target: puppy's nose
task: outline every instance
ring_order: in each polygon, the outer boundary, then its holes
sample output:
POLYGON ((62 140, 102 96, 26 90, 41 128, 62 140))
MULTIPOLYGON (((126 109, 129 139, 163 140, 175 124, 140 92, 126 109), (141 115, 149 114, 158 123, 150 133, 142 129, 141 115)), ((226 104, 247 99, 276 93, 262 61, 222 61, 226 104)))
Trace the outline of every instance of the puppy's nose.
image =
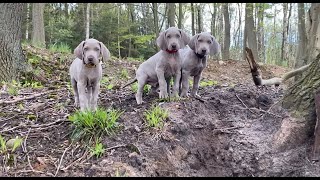
POLYGON ((203 54, 207 52, 206 51, 204 48, 202 51, 203 54))
POLYGON ((93 61, 93 57, 88 57, 88 61, 91 62, 93 61))
POLYGON ((172 49, 176 49, 177 46, 176 45, 172 45, 172 49))

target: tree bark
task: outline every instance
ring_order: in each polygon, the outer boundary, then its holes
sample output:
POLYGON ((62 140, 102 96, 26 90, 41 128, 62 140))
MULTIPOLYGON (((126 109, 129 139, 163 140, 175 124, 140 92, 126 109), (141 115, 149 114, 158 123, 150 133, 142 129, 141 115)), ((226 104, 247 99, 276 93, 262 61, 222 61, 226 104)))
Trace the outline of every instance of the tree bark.
POLYGON ((2 17, 0 20, 0 82, 3 81, 10 82, 17 79, 19 75, 19 72, 25 71, 26 65, 25 59, 21 48, 22 30, 21 32, 24 4, 22 3, 0 3, 0 17, 2 17))
MULTIPOLYGON (((248 44, 248 46, 251 50, 252 48, 253 55, 255 60, 259 62, 259 60, 257 48, 257 41, 256 34, 254 30, 255 29, 254 25, 253 16, 253 7, 252 3, 246 3, 245 14, 245 34, 248 44)), ((245 43, 244 45, 243 50, 244 60, 245 58, 245 53, 246 55, 245 49, 246 45, 245 43)), ((245 42, 245 40, 244 39, 244 44, 245 42)))
POLYGON ((201 4, 197 6, 197 12, 198 16, 197 14, 198 20, 198 30, 197 28, 198 32, 196 33, 201 33, 203 30, 203 24, 202 15, 202 11, 201 4))
POLYGON ((196 35, 195 34, 195 24, 194 20, 195 22, 194 11, 194 6, 192 2, 191 4, 191 15, 192 25, 191 23, 192 29, 192 36, 196 35))
POLYGON ((168 23, 169 27, 174 27, 175 25, 175 3, 167 3, 168 9, 168 23))
POLYGON ((306 56, 307 42, 307 38, 305 24, 305 18, 304 3, 298 3, 298 32, 299 36, 298 37, 299 39, 297 51, 295 63, 295 68, 298 68, 306 64, 307 63, 306 56))
POLYGON ((224 39, 224 45, 223 50, 222 57, 224 60, 228 60, 229 58, 230 39, 230 22, 229 18, 228 3, 224 3, 223 6, 224 21, 225 27, 224 32, 225 30, 224 39))
POLYGON ((87 3, 86 12, 86 39, 89 39, 90 33, 89 34, 90 30, 90 3, 87 3))
POLYGON ((288 33, 287 35, 288 21, 287 17, 288 15, 288 3, 283 3, 283 24, 282 37, 281 54, 281 60, 282 62, 287 61, 287 57, 286 54, 287 56, 286 48, 287 42, 286 44, 287 40, 287 37, 288 33))
POLYGON ((26 16, 26 26, 25 39, 28 40, 29 38, 29 17, 30 12, 29 8, 30 10, 29 6, 30 8, 30 3, 27 3, 26 16))
POLYGON ((179 12, 178 27, 180 29, 182 29, 182 23, 183 15, 182 8, 183 4, 181 3, 179 3, 179 12))
POLYGON ((310 36, 314 38, 309 41, 307 46, 310 53, 307 57, 307 61, 312 62, 310 66, 302 77, 297 80, 292 86, 287 89, 285 94, 283 100, 282 106, 290 111, 294 119, 290 121, 289 125, 295 124, 299 124, 298 128, 293 126, 294 128, 288 129, 293 133, 289 136, 292 138, 282 142, 282 146, 286 148, 299 145, 299 144, 304 143, 313 132, 316 119, 315 102, 314 97, 315 93, 319 90, 320 84, 320 54, 319 50, 320 46, 315 46, 319 40, 320 36, 320 27, 319 23, 320 9, 320 3, 316 3, 311 5, 310 12, 310 16, 311 26, 310 36), (316 56, 315 53, 319 53, 316 56))
POLYGON ((45 3, 33 3, 32 12, 32 28, 33 26, 32 33, 32 45, 44 48, 45 46, 45 38, 44 21, 43 16, 45 3))
POLYGON ((213 3, 214 12, 213 13, 211 18, 212 18, 211 28, 211 32, 214 37, 216 37, 216 19, 217 11, 217 7, 216 3, 213 3))
POLYGON ((259 3, 258 10, 257 18, 258 23, 257 28, 257 38, 258 42, 257 44, 258 46, 259 58, 263 60, 264 63, 266 63, 265 55, 264 40, 264 7, 262 3, 259 3))

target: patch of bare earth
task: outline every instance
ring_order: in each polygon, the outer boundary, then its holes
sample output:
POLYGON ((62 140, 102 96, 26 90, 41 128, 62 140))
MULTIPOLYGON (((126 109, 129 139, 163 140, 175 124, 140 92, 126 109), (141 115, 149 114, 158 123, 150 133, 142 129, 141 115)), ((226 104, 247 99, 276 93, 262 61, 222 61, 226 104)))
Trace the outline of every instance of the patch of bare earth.
MULTIPOLYGON (((307 162, 308 143, 284 151, 275 150, 274 137, 281 125, 282 120, 287 117, 286 111, 276 104, 281 98, 283 94, 282 88, 264 87, 258 88, 253 85, 248 67, 244 61, 227 61, 225 65, 220 65, 216 62, 210 60, 209 67, 205 72, 204 78, 219 81, 218 85, 200 88, 199 93, 204 100, 186 99, 176 102, 159 102, 155 96, 147 95, 142 96, 146 103, 137 106, 134 95, 130 88, 109 90, 102 87, 99 102, 100 107, 112 107, 125 111, 119 121, 121 127, 114 136, 104 136, 102 142, 107 150, 101 158, 93 157, 83 144, 77 143, 70 145, 70 135, 73 127, 66 117, 75 111, 73 95, 66 85, 61 85, 53 92, 35 98, 14 103, 0 105, 0 134, 6 138, 18 136, 26 138, 24 144, 15 154, 17 159, 12 165, 1 163, 0 176, 167 176, 313 176, 319 169, 316 165, 307 162), (154 102, 169 111, 169 116, 162 130, 151 129, 146 127, 143 114, 154 102), (28 119, 30 114, 34 114, 36 118, 28 119), (23 106, 22 111, 18 107, 19 103, 23 106)), ((123 66, 129 70, 130 77, 134 77, 134 69, 139 63, 111 61, 105 68, 105 76, 115 76, 123 66)), ((24 89, 19 92, 21 96, 25 96, 29 93, 45 92, 49 88, 39 89, 24 89)), ((1 100, 13 99, 9 95, 1 94, 1 100)), ((278 67, 277 73, 282 74, 287 70, 278 67)), ((124 84, 125 80, 121 80, 120 84, 124 84)), ((269 72, 268 66, 265 71, 269 72)))

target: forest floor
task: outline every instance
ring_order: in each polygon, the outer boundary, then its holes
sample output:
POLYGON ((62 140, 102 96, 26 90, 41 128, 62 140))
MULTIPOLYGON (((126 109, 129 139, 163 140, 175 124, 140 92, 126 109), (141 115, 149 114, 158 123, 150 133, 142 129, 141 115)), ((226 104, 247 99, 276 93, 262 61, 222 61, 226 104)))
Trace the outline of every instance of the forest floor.
MULTIPOLYGON (((142 96, 146 103, 140 105, 136 104, 134 93, 131 88, 119 89, 118 87, 133 78, 135 70, 141 62, 135 61, 113 59, 104 64, 104 77, 108 79, 101 83, 101 89, 98 105, 105 108, 112 107, 124 111, 119 121, 122 127, 115 135, 103 137, 102 142, 107 151, 99 158, 90 155, 90 151, 81 143, 71 143, 70 137, 73 127, 68 119, 69 115, 75 112, 73 93, 70 87, 68 69, 74 57, 70 54, 55 53, 28 46, 24 47, 29 59, 33 60, 33 68, 38 71, 34 80, 42 82, 43 87, 19 87, 17 95, 12 96, 8 92, 8 87, 3 86, 0 92, 0 133, 6 140, 18 136, 24 138, 22 147, 12 153, 14 157, 12 162, 5 162, 5 155, 1 155, 1 167, 0 176, 319 176, 319 163, 309 163, 307 155, 310 151, 310 141, 304 144, 282 152, 273 148, 273 135, 280 128, 282 119, 287 116, 286 110, 277 105, 282 96, 286 86, 274 87, 256 87, 253 83, 247 61, 228 60, 222 63, 210 59, 204 73, 202 81, 215 82, 213 85, 201 86, 199 92, 204 101, 190 98, 172 102, 158 102, 157 97, 149 95, 142 96), (169 115, 162 130, 146 128, 143 112, 155 103, 168 110, 169 115), (37 95, 29 99, 20 100, 18 99, 37 95), (2 101, 17 101, 5 104, 2 101)), ((269 65, 262 65, 261 69, 265 78, 280 76, 290 69, 269 65)))

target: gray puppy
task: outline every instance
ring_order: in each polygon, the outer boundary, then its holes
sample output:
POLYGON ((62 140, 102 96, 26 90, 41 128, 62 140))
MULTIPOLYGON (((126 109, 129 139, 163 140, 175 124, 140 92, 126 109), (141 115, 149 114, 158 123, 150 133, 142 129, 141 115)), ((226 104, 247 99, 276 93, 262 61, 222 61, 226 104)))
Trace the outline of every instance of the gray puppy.
POLYGON ((193 75, 193 87, 191 92, 191 96, 195 97, 199 97, 197 93, 201 76, 203 70, 207 64, 207 54, 214 55, 220 52, 220 46, 215 39, 210 33, 206 32, 202 32, 193 36, 188 44, 189 47, 179 50, 182 57, 182 70, 181 85, 182 85, 181 92, 181 97, 188 97, 187 91, 188 93, 189 85, 188 78, 193 75))
POLYGON ((102 70, 101 61, 107 60, 110 56, 110 52, 103 43, 98 41, 95 39, 88 39, 85 41, 83 41, 75 48, 74 53, 77 57, 72 63, 69 70, 70 76, 75 98, 75 106, 78 107, 80 106, 81 111, 88 110, 97 110, 97 102, 100 86, 100 81, 102 77, 102 70))
POLYGON ((178 50, 185 47, 191 38, 184 32, 180 29, 173 27, 171 27, 166 30, 160 34, 156 41, 161 50, 153 56, 141 64, 137 70, 135 79, 128 83, 121 88, 123 88, 137 81, 138 81, 138 89, 136 95, 136 100, 137 104, 141 104, 143 102, 142 99, 143 89, 146 83, 152 86, 151 92, 156 92, 158 88, 160 89, 159 98, 167 98, 171 96, 170 89, 170 81, 173 76, 174 82, 172 94, 174 97, 178 97, 179 86, 181 75, 181 60, 180 55, 178 50))

